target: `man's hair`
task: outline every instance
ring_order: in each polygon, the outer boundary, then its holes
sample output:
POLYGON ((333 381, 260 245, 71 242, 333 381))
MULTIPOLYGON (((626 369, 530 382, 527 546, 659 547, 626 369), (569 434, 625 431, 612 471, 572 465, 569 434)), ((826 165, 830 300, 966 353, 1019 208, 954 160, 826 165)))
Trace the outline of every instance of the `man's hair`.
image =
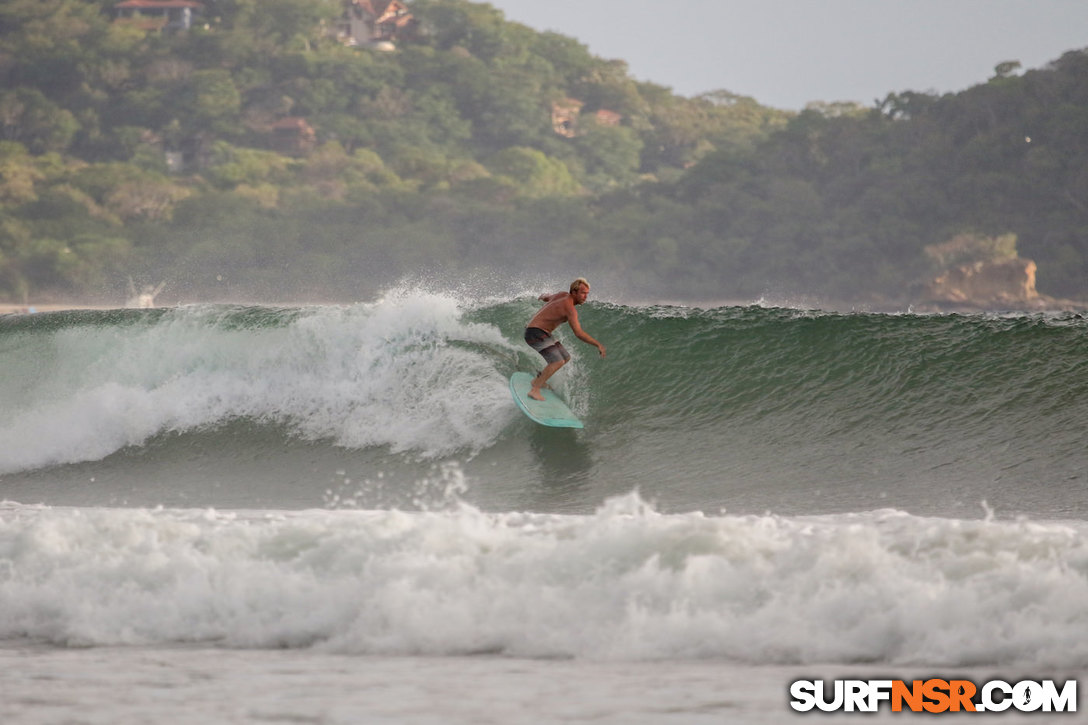
POLYGON ((587 287, 590 286, 587 280, 583 277, 579 277, 572 282, 568 291, 572 294, 576 292, 583 285, 587 287))

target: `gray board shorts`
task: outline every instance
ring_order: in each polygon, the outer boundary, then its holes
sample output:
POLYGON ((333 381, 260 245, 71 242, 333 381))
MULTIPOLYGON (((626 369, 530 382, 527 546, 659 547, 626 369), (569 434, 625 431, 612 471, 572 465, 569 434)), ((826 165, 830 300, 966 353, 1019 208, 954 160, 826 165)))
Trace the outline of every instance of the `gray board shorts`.
POLYGON ((546 331, 535 327, 527 327, 524 336, 525 342, 544 357, 548 364, 562 360, 569 361, 571 357, 562 344, 546 331))

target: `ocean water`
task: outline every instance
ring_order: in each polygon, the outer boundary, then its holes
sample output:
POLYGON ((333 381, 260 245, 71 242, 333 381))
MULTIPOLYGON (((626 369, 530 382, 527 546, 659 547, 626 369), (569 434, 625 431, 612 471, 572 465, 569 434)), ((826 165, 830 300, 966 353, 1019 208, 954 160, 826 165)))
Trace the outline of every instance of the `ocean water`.
POLYGON ((1088 319, 1078 314, 941 315, 838 313, 753 305, 704 308, 587 303, 580 312, 584 327, 609 347, 607 359, 566 334, 574 360, 552 380, 587 426, 583 431, 540 429, 517 412, 506 385, 510 373, 540 367, 519 335, 537 304, 530 298, 467 302, 455 295, 405 288, 370 304, 287 308, 218 306, 56 313, 0 317, 0 647, 3 722, 630 722, 778 722, 793 717, 786 694, 793 679, 844 675, 1078 678, 1088 669, 1088 451, 1088 319))

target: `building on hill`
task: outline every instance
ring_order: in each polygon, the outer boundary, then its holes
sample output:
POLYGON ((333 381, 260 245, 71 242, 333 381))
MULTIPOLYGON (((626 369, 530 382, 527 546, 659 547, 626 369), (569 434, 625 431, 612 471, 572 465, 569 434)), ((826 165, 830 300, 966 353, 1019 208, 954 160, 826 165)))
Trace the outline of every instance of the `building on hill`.
MULTIPOLYGON (((580 135, 579 120, 582 116, 583 102, 577 99, 567 98, 553 103, 552 108, 552 126, 555 133, 566 138, 573 138, 580 135)), ((599 109, 592 113, 593 120, 600 126, 615 127, 622 123, 623 115, 609 109, 599 109)))
POLYGON ((312 126, 303 118, 295 117, 285 117, 272 124, 270 129, 271 133, 270 142, 273 149, 282 154, 294 156, 304 156, 310 153, 316 147, 316 133, 312 126))
POLYGON ((174 32, 188 30, 192 27, 195 18, 203 14, 204 4, 193 0, 123 0, 113 5, 115 20, 133 23, 147 30, 159 30, 163 32, 174 32))
POLYGON ((607 109, 599 109, 594 113, 594 117, 598 126, 614 127, 618 126, 622 123, 623 116, 617 112, 607 109))
POLYGON ((355 46, 370 46, 385 49, 391 48, 394 42, 410 35, 415 31, 418 23, 402 0, 345 0, 344 12, 336 28, 336 36, 345 44, 355 46))
POLYGON ((567 98, 552 104, 552 122, 554 133, 567 138, 574 138, 577 134, 577 121, 584 103, 576 99, 567 98))

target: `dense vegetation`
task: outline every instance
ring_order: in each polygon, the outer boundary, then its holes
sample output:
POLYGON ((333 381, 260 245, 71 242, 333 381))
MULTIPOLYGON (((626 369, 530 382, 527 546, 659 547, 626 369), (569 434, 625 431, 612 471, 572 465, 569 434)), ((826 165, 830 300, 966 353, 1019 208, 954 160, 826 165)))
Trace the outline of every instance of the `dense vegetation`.
POLYGON ((359 299, 401 275, 454 275, 489 269, 549 279, 575 272, 602 276, 642 297, 721 298, 791 293, 840 300, 904 299, 915 282, 935 272, 935 246, 966 233, 1002 239, 1039 264, 1039 290, 1062 297, 1088 297, 1088 53, 1071 51, 1045 69, 1017 75, 1014 63, 999 65, 994 78, 959 94, 895 93, 867 108, 848 103, 820 104, 789 114, 723 91, 689 99, 629 77, 623 62, 595 58, 576 40, 511 23, 489 5, 458 0, 417 0, 408 4, 419 23, 415 36, 398 40, 396 52, 343 45, 328 32, 343 9, 341 0, 206 0, 207 11, 194 28, 182 33, 155 32, 111 17, 112 0, 4 0, 0 19, 0 297, 12 301, 61 297, 117 301, 129 282, 171 281, 166 298, 359 299), (314 131, 313 145, 288 154, 274 141, 274 122, 302 118, 314 131), (582 104, 571 135, 556 133, 552 112, 571 98, 582 104))

